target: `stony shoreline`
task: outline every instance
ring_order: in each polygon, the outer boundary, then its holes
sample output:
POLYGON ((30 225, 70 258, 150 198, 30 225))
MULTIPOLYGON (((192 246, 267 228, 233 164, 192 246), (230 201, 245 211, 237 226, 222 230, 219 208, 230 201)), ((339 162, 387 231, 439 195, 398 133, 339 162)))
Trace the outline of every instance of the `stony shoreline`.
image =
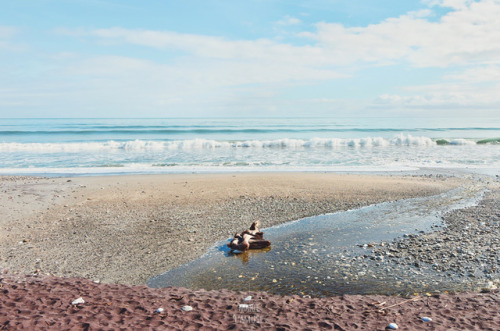
POLYGON ((488 193, 477 206, 450 212, 443 217, 444 227, 438 229, 434 232, 403 236, 387 244, 374 246, 371 258, 382 264, 391 265, 397 264, 400 268, 405 268, 417 274, 422 274, 451 283, 462 284, 464 288, 478 290, 485 290, 497 288, 500 284, 500 191, 497 187, 488 193))
POLYGON ((452 211, 442 216, 443 224, 434 226, 432 231, 405 235, 388 242, 361 243, 358 250, 343 252, 334 257, 338 267, 334 270, 335 278, 348 283, 371 283, 370 293, 410 296, 416 293, 452 293, 466 291, 487 292, 500 287, 500 182, 497 178, 488 184, 489 189, 477 206, 452 211))

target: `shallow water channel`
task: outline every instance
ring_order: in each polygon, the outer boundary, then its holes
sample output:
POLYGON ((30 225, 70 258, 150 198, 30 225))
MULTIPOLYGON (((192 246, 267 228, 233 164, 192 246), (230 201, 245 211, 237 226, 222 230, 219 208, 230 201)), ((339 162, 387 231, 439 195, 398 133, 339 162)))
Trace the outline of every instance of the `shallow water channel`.
POLYGON ((463 187, 435 196, 387 202, 347 211, 306 218, 274 227, 263 229, 264 238, 272 242, 271 248, 264 250, 254 250, 234 255, 227 246, 228 240, 218 242, 201 257, 187 264, 150 279, 147 284, 152 287, 178 286, 194 289, 229 289, 239 291, 265 291, 276 294, 295 294, 317 296, 326 296, 346 294, 392 294, 425 291, 431 289, 432 285, 443 287, 442 280, 432 279, 432 275, 410 272, 394 265, 381 264, 377 259, 365 257, 370 254, 370 243, 390 242, 397 237, 422 231, 429 232, 433 227, 442 225, 442 216, 449 211, 476 205, 483 192, 480 188, 463 187))

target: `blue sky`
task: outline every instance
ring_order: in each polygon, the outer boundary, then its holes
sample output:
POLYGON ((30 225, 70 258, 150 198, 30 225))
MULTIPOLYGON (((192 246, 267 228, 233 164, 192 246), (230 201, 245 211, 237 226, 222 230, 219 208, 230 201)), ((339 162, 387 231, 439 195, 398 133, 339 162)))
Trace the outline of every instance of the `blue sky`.
POLYGON ((36 0, 4 2, 0 14, 0 117, 131 117, 308 116, 498 116, 500 106, 500 0, 424 0, 420 1, 324 0, 285 1, 261 0, 183 0, 128 1, 108 0, 36 0))

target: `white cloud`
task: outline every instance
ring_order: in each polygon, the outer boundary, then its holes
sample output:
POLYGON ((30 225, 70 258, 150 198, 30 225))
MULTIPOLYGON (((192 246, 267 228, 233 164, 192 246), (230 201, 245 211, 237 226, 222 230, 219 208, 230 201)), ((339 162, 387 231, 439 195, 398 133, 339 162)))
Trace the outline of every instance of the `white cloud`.
POLYGON ((287 15, 280 20, 276 22, 277 25, 284 26, 296 25, 302 23, 302 22, 300 19, 293 17, 287 15))
MULTIPOLYGON (((134 71, 138 67, 149 75, 164 72, 163 76, 180 81, 191 80, 187 85, 195 86, 201 83, 214 87, 225 87, 249 84, 272 84, 276 83, 293 84, 342 78, 349 76, 325 65, 330 63, 329 59, 324 55, 321 49, 310 46, 299 47, 288 44, 280 44, 267 39, 233 41, 218 37, 177 33, 168 31, 131 30, 121 28, 112 28, 87 31, 75 30, 74 34, 80 37, 84 35, 97 37, 108 42, 119 42, 152 47, 160 52, 183 51, 183 55, 162 63, 157 63, 123 57, 107 58, 102 57, 87 61, 84 65, 77 64, 78 71, 83 74, 97 73, 106 74, 111 70, 118 74, 134 71), (112 69, 119 66, 119 70, 112 69)), ((73 34, 67 30, 59 30, 58 33, 73 34)))
POLYGON ((17 28, 5 26, 0 26, 0 49, 9 50, 18 50, 22 48, 18 45, 15 45, 12 41, 13 37, 19 33, 19 31, 17 28))
POLYGON ((465 8, 475 1, 473 0, 425 0, 422 2, 426 3, 431 6, 437 6, 451 8, 457 9, 461 9, 465 8))
MULTIPOLYGON (((455 9, 442 17, 438 22, 420 21, 420 31, 415 30, 413 34, 405 33, 409 41, 400 40, 400 45, 409 51, 401 58, 416 66, 430 67, 434 66, 454 68, 433 84, 406 86, 400 88, 401 93, 387 93, 382 95, 372 104, 376 107, 406 109, 410 108, 419 109, 460 109, 496 111, 500 108, 500 36, 500 1, 487 0, 482 2, 466 1, 448 1, 432 1, 427 3, 455 9)), ((405 29, 418 23, 411 19, 404 25, 399 18, 393 28, 405 29)))
POLYGON ((412 95, 408 96, 384 94, 380 96, 378 100, 375 101, 375 104, 386 106, 406 108, 431 108, 435 109, 464 107, 473 105, 477 107, 477 104, 472 102, 472 100, 468 99, 464 94, 456 89, 450 89, 451 86, 444 87, 439 85, 434 87, 439 89, 423 95, 412 95))
POLYGON ((89 31, 88 34, 108 40, 112 40, 161 49, 166 50, 172 49, 185 51, 188 55, 196 56, 202 58, 208 58, 226 60, 249 61, 260 61, 278 63, 288 62, 298 66, 304 64, 302 63, 319 65, 329 62, 323 53, 321 49, 310 46, 295 46, 288 44, 283 44, 277 43, 268 39, 248 40, 229 40, 219 37, 189 34, 183 34, 167 31, 133 30, 118 28, 112 28, 108 29, 101 29, 89 31))
POLYGON ((293 68, 286 64, 280 65, 276 64, 250 63, 243 61, 234 61, 228 62, 218 61, 199 63, 194 63, 189 60, 177 62, 173 64, 160 64, 150 61, 118 56, 101 56, 75 63, 72 67, 65 70, 64 74, 68 76, 83 77, 89 77, 94 80, 104 80, 121 84, 127 81, 143 88, 147 87, 149 91, 175 91, 181 95, 194 94, 190 91, 199 91, 200 89, 211 90, 248 84, 268 84, 283 83, 294 84, 306 81, 326 80, 339 77, 337 73, 303 66, 298 66, 293 68))
POLYGON ((500 1, 487 0, 480 2, 454 2, 446 5, 453 5, 455 10, 445 14, 437 23, 424 18, 429 15, 428 11, 411 13, 395 18, 389 18, 382 22, 364 27, 345 27, 339 24, 331 23, 317 23, 317 33, 307 33, 301 34, 316 41, 320 47, 342 63, 352 63, 353 61, 368 62, 383 64, 398 61, 406 61, 415 66, 431 66, 444 67, 454 65, 464 65, 472 63, 500 63, 500 1))
POLYGON ((450 74, 444 76, 444 79, 449 80, 458 80, 470 84, 490 82, 495 82, 500 83, 500 66, 489 65, 488 66, 484 66, 469 68, 463 71, 450 74))
POLYGON ((499 111, 500 103, 500 97, 495 92, 499 90, 500 86, 499 84, 493 86, 486 89, 473 89, 462 86, 456 86, 448 84, 435 84, 433 92, 429 89, 433 86, 426 86, 426 90, 424 94, 408 95, 393 95, 387 94, 381 95, 378 99, 373 102, 373 106, 386 109, 393 108, 405 109, 409 108, 442 110, 440 109, 467 109, 477 111, 482 109, 499 111))
POLYGON ((500 82, 500 66, 484 66, 486 67, 468 68, 460 72, 456 71, 451 74, 445 75, 443 81, 428 85, 412 86, 406 86, 401 88, 402 94, 384 94, 374 101, 375 106, 398 108, 442 109, 466 108, 475 110, 482 109, 498 110, 500 107, 500 82))
MULTIPOLYGON (((180 33, 169 31, 137 30, 118 28, 97 29, 85 31, 80 29, 69 31, 60 29, 58 33, 93 36, 108 42, 119 42, 156 48, 165 51, 171 50, 182 51, 187 55, 201 58, 242 61, 254 61, 258 63, 288 63, 294 66, 313 66, 317 68, 326 67, 330 70, 347 65, 366 64, 384 65, 396 63, 406 63, 420 67, 444 67, 456 65, 481 64, 495 64, 500 63, 500 0, 486 0, 481 2, 461 1, 438 1, 431 2, 443 6, 451 6, 456 9, 446 14, 438 21, 427 20, 433 14, 429 9, 413 12, 394 18, 389 18, 379 23, 366 26, 349 27, 336 23, 317 23, 315 32, 306 32, 299 34, 310 41, 309 45, 300 46, 284 43, 279 43, 269 39, 245 40, 229 40, 222 37, 180 33)), ((288 16, 281 20, 281 24, 298 23, 297 19, 288 16)))
MULTIPOLYGON (((63 101, 84 109, 89 116, 100 107, 105 106, 110 109, 120 109, 122 115, 128 115, 139 108, 162 116, 192 115, 198 112, 215 114, 233 112, 240 113, 251 108, 262 110, 264 106, 277 107, 280 102, 275 100, 276 94, 285 86, 303 83, 308 80, 329 79, 337 74, 328 71, 305 67, 292 68, 288 65, 249 63, 242 61, 228 61, 194 62, 190 59, 181 60, 174 63, 163 63, 121 56, 98 56, 91 58, 70 58, 70 62, 63 63, 47 77, 47 81, 36 80, 21 87, 30 96, 27 100, 36 100, 38 108, 60 99, 58 106, 53 105, 49 108, 62 107, 63 101), (48 97, 34 97, 40 93, 39 86, 44 86, 45 93, 48 97)), ((13 101, 21 95, 11 93, 13 101)))
MULTIPOLYGON (((258 103, 273 108, 288 102, 276 99, 276 92, 291 85, 315 83, 344 78, 357 71, 361 77, 363 68, 395 64, 402 66, 456 68, 434 84, 404 87, 396 91, 386 91, 372 104, 385 108, 490 107, 499 106, 500 70, 500 0, 471 1, 431 0, 428 5, 452 8, 438 20, 431 8, 410 13, 365 26, 349 27, 336 23, 319 22, 315 31, 300 34, 306 44, 299 45, 279 42, 273 39, 233 40, 224 37, 153 30, 120 28, 86 29, 56 29, 56 33, 95 43, 104 47, 124 44, 150 48, 149 60, 134 58, 128 53, 84 58, 75 53, 61 52, 52 58, 53 65, 59 68, 53 76, 54 92, 64 94, 83 104, 113 104, 114 108, 169 107, 175 105, 182 108, 227 107, 242 106, 242 99, 250 107, 258 108, 258 103), (67 83, 68 89, 57 89, 56 81, 67 83)), ((327 93, 320 96, 306 100, 302 107, 330 109, 343 104, 353 108, 365 101, 337 100, 327 93)), ((275 24, 282 30, 293 31, 302 21, 287 15, 275 24)), ((9 43, 15 31, 0 27, 0 50, 4 40, 9 43)), ((39 81, 35 81, 32 86, 41 85, 39 81)), ((108 55, 116 50, 110 47, 108 55)), ((290 108, 298 106, 296 101, 290 108)))
POLYGON ((0 26, 0 39, 7 39, 12 37, 16 34, 18 33, 18 29, 13 27, 4 26, 0 26))

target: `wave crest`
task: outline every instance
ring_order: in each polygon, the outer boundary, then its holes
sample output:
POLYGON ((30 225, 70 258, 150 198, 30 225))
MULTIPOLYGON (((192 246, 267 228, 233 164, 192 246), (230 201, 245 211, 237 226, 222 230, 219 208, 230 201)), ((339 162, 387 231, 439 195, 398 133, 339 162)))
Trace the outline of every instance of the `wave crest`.
POLYGON ((103 142, 54 143, 0 143, 0 152, 29 152, 52 153, 69 153, 91 151, 149 151, 178 150, 200 150, 224 148, 255 148, 288 149, 311 148, 362 148, 396 146, 404 146, 427 147, 441 145, 473 145, 477 142, 464 139, 447 140, 443 139, 435 141, 430 138, 402 134, 389 139, 378 137, 356 138, 324 138, 296 139, 286 138, 270 140, 257 140, 223 141, 204 139, 195 139, 168 141, 142 140, 119 141, 111 140, 103 142))

